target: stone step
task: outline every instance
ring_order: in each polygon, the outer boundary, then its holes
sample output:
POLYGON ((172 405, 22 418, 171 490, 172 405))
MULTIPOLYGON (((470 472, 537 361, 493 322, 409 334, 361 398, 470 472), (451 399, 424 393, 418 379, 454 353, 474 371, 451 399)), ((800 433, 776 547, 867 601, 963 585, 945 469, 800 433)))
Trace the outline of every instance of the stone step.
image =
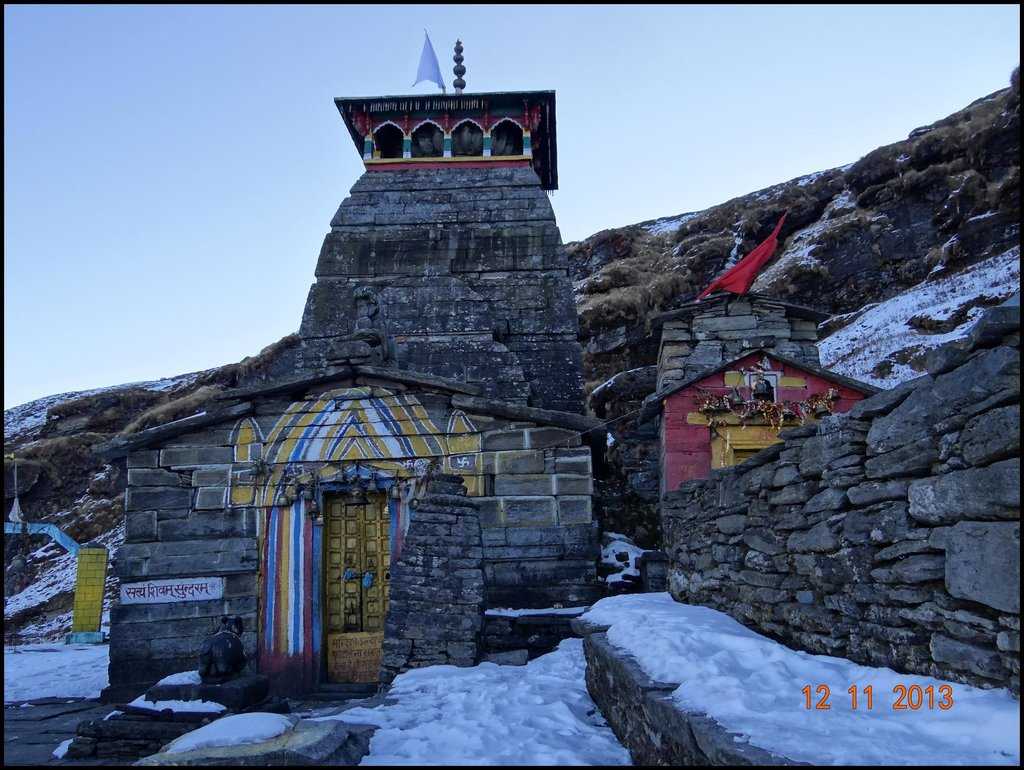
POLYGON ((375 683, 322 683, 313 694, 319 694, 349 697, 367 697, 376 693, 380 686, 375 683))

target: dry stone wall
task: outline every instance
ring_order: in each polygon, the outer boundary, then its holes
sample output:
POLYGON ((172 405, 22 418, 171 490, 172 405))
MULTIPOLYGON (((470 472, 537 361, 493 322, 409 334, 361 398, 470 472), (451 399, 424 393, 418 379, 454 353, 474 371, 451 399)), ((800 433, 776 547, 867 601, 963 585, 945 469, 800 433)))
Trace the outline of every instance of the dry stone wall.
POLYGON ((816 319, 821 318, 820 314, 757 295, 750 295, 739 298, 728 295, 701 303, 697 306, 664 313, 656 319, 662 327, 658 364, 657 390, 661 391, 713 369, 753 348, 768 347, 780 354, 814 367, 821 366, 816 343, 818 336, 816 319))
POLYGON ((445 664, 472 666, 477 662, 483 618, 484 588, 480 526, 477 501, 467 496, 461 477, 439 475, 430 480, 425 494, 411 507, 409 527, 400 559, 392 569, 382 662, 382 680, 388 682, 402 671, 423 666, 445 664))
POLYGON ((1019 306, 999 306, 986 312, 966 342, 947 345, 930 354, 929 374, 860 402, 847 414, 781 433, 784 441, 707 480, 689 482, 664 496, 661 509, 665 548, 670 558, 670 591, 678 601, 711 606, 795 648, 988 687, 1004 686, 1019 694, 1020 514, 1019 306))

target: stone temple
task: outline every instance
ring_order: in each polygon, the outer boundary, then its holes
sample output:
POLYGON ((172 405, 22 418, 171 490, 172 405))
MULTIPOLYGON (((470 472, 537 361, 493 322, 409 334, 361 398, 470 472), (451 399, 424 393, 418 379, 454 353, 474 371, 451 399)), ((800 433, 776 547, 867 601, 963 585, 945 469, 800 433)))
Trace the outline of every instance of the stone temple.
POLYGON ((577 341, 578 325, 560 234, 546 192, 557 186, 554 92, 335 100, 367 169, 338 210, 323 243, 301 325, 302 344, 295 363, 299 370, 315 372, 343 358, 423 372, 479 386, 485 394, 506 402, 574 412, 582 408, 581 348, 577 341), (391 341, 375 350, 352 337, 361 319, 391 341))
POLYGON ((328 683, 384 682, 406 668, 441 663, 472 665, 481 658, 485 609, 581 605, 598 597, 591 446, 601 447, 605 435, 598 422, 581 414, 581 353, 565 253, 546 192, 557 187, 555 93, 546 91, 337 99, 338 110, 366 169, 334 216, 321 251, 300 329, 301 342, 277 363, 280 377, 225 393, 218 408, 117 440, 103 449, 108 457, 127 456, 126 537, 114 560, 122 592, 111 613, 110 699, 131 695, 169 674, 195 668, 200 646, 225 614, 241 616, 245 649, 278 694, 298 694, 328 683))

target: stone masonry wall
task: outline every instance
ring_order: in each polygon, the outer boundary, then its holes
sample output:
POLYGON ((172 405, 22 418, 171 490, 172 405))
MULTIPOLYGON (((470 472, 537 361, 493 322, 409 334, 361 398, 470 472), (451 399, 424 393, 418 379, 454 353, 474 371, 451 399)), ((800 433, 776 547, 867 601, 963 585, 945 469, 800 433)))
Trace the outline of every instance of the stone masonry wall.
POLYGON ((225 578, 224 598, 216 600, 150 604, 114 604, 111 610, 109 698, 119 699, 171 673, 196 668, 201 642, 218 628, 221 615, 240 615, 244 623, 243 644, 250 655, 256 650, 257 608, 257 508, 226 508, 225 492, 233 458, 232 447, 212 444, 228 444, 230 426, 184 436, 159 449, 129 453, 125 543, 116 552, 114 568, 122 582, 190 576, 221 576, 225 578))
POLYGON ((547 607, 556 604, 570 605, 590 603, 600 597, 601 587, 596 578, 596 562, 599 550, 592 504, 593 487, 591 449, 582 446, 579 433, 552 427, 512 427, 483 434, 482 459, 489 494, 475 499, 479 502, 488 607, 547 607))
POLYGON ((928 357, 929 374, 860 402, 847 414, 781 433, 784 440, 738 466, 713 473, 711 479, 687 483, 662 498, 662 526, 670 564, 670 591, 680 601, 711 606, 794 648, 987 687, 1004 686, 1019 694, 1020 530, 1020 392, 1019 307, 1001 306, 987 310, 967 341, 938 348, 928 357))
POLYGON ((799 316, 799 312, 783 303, 755 296, 746 296, 702 303, 698 311, 675 311, 664 314, 659 353, 657 390, 662 391, 716 367, 752 348, 770 347, 780 354, 809 365, 821 366, 816 343, 818 336, 816 322, 799 316))
POLYGON ((407 669, 440 664, 471 666, 477 662, 483 618, 484 586, 480 525, 476 500, 467 496, 461 477, 437 475, 429 482, 425 493, 413 505, 401 557, 391 570, 390 597, 385 626, 381 678, 388 683, 398 674, 407 669))
POLYGON ((367 171, 356 183, 335 216, 323 244, 301 324, 302 343, 295 366, 317 372, 328 360, 333 342, 352 333, 357 316, 354 289, 366 286, 377 292, 385 332, 393 339, 398 367, 479 385, 487 396, 515 403, 578 413, 582 410, 582 368, 577 319, 565 252, 551 206, 535 172, 526 168, 367 171))

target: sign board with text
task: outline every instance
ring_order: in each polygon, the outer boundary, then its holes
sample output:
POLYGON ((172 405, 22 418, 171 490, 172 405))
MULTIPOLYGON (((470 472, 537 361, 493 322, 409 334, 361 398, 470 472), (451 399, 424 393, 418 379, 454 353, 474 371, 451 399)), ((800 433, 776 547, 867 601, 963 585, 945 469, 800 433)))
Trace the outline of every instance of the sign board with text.
POLYGON ((122 583, 120 589, 120 600, 122 604, 169 603, 175 602, 212 600, 222 598, 224 593, 224 577, 200 577, 198 578, 179 578, 127 583, 122 583))

